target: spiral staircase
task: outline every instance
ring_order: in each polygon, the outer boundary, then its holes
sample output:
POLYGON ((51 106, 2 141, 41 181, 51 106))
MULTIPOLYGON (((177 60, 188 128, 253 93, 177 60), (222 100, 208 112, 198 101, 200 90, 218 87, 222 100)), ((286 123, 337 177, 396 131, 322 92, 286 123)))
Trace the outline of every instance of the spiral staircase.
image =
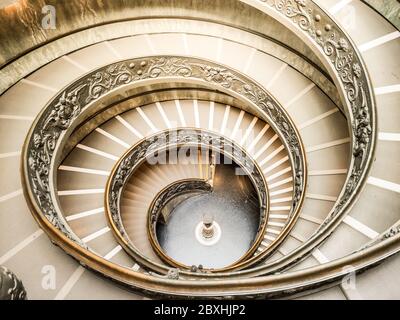
POLYGON ((400 267, 400 126, 399 122, 400 74, 400 5, 398 1, 348 0, 312 0, 162 1, 53 1, 56 22, 55 29, 43 27, 44 1, 1 1, 0 110, 0 263, 3 280, 0 290, 4 298, 53 299, 243 298, 338 299, 399 299, 400 295, 398 271, 400 267), (204 232, 219 222, 221 242, 203 246, 195 241, 193 229, 199 222, 203 229, 203 244, 209 240, 204 232), (199 218, 206 211, 213 211, 215 221, 207 223, 199 218), (181 155, 172 162, 171 154, 181 155))

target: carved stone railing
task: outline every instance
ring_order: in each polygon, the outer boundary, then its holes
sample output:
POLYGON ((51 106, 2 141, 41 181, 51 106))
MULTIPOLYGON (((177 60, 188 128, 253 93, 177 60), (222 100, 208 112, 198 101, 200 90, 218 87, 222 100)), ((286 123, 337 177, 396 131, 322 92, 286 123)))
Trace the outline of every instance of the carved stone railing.
MULTIPOLYGON (((186 129, 168 130, 143 139, 132 147, 122 156, 114 167, 107 182, 105 193, 105 212, 112 230, 117 240, 135 260, 140 260, 146 268, 160 272, 164 266, 155 263, 145 257, 141 253, 133 244, 125 230, 121 216, 120 207, 121 198, 125 186, 133 174, 147 159, 151 159, 154 155, 167 150, 177 150, 182 147, 190 147, 201 148, 202 152, 215 151, 228 157, 241 167, 252 183, 257 193, 260 210, 259 226, 253 244, 243 257, 233 265, 243 261, 253 254, 263 239, 268 219, 269 205, 267 185, 262 171, 254 161, 243 149, 227 138, 206 130, 186 128, 186 129)), ((162 192, 150 208, 148 230, 156 222, 158 213, 162 207, 175 193, 179 193, 192 188, 205 188, 206 181, 188 181, 188 183, 180 183, 174 184, 162 192)), ((191 266, 178 265, 189 270, 191 266)), ((150 240, 156 241, 150 232, 150 240)), ((163 254, 159 249, 156 253, 163 254)), ((222 272, 224 268, 215 271, 222 272)), ((166 273, 169 270, 164 267, 166 273)))
MULTIPOLYGON (((288 219, 293 220, 298 214, 303 200, 306 182, 306 170, 304 150, 299 135, 290 118, 285 111, 273 97, 258 84, 237 72, 211 62, 193 58, 175 57, 167 56, 165 57, 153 57, 129 60, 112 64, 90 73, 69 86, 55 97, 42 112, 36 120, 29 133, 25 144, 23 160, 25 193, 34 210, 40 219, 44 218, 55 228, 59 230, 67 237, 85 249, 86 245, 72 232, 65 220, 58 204, 58 198, 54 191, 54 168, 58 167, 62 150, 61 146, 65 143, 68 137, 90 112, 98 112, 98 107, 107 96, 147 82, 153 83, 166 81, 171 83, 171 79, 182 82, 198 82, 232 95, 254 109, 255 113, 268 122, 278 135, 285 146, 292 166, 294 184, 292 205, 288 219)), ((264 257, 262 251, 256 259, 264 257)))

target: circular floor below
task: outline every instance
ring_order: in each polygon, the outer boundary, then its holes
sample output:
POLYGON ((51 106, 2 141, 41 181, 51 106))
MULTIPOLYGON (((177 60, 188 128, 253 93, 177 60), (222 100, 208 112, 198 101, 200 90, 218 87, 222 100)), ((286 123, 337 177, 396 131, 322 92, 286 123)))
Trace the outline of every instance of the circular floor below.
POLYGON ((158 240, 165 253, 175 260, 188 266, 201 264, 205 268, 221 268, 233 264, 246 253, 253 243, 259 223, 259 208, 249 201, 249 190, 244 190, 240 179, 249 179, 245 177, 235 176, 234 166, 218 166, 213 193, 197 195, 185 200, 173 210, 166 225, 158 224, 157 233, 158 240), (196 228, 203 218, 204 214, 211 214, 221 230, 220 238, 212 245, 206 245, 196 238, 196 228), (218 180, 224 181, 225 188, 219 185, 218 180))

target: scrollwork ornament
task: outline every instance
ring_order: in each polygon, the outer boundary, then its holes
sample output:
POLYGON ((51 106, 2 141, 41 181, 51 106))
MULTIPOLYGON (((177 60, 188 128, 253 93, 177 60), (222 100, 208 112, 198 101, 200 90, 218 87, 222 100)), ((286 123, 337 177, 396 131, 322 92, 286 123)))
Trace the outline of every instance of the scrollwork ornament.
POLYGON ((105 93, 120 85, 126 84, 132 81, 134 74, 130 70, 128 66, 124 64, 117 64, 109 66, 104 72, 96 72, 93 76, 88 79, 88 94, 86 99, 86 103, 98 98, 105 93))
POLYGON ((329 60, 338 77, 339 81, 343 86, 348 104, 351 108, 350 113, 352 117, 353 121, 351 128, 353 147, 352 153, 354 166, 347 180, 344 194, 338 201, 330 215, 321 226, 326 226, 346 206, 361 183, 361 179, 369 166, 368 155, 372 153, 373 143, 373 126, 372 122, 374 113, 374 107, 373 102, 366 93, 372 91, 368 83, 368 77, 362 66, 361 59, 353 46, 339 27, 310 0, 259 0, 272 8, 287 18, 302 31, 306 33, 317 45, 329 60), (325 29, 324 33, 320 29, 325 29))
POLYGON ((169 268, 166 274, 165 275, 161 275, 153 272, 149 272, 149 274, 159 278, 163 278, 171 280, 179 280, 180 278, 180 276, 179 269, 175 268, 169 268))
POLYGON ((308 32, 312 32, 312 20, 310 16, 310 9, 308 9, 305 0, 260 0, 264 2, 269 2, 273 6, 279 11, 283 13, 286 17, 290 18, 295 24, 298 24, 301 29, 308 32))

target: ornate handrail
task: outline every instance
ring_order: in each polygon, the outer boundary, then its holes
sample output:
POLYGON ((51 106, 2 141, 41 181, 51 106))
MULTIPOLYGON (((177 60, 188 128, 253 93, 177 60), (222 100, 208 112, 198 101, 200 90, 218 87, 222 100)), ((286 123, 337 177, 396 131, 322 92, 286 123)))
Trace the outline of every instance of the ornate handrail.
POLYGON ((151 204, 148 211, 148 218, 147 227, 149 239, 150 242, 157 255, 168 264, 183 269, 188 269, 188 267, 176 261, 164 252, 160 245, 156 235, 156 228, 159 217, 163 209, 172 201, 178 197, 192 193, 207 192, 212 191, 212 187, 205 179, 186 179, 182 180, 179 180, 170 184, 164 188, 156 195, 151 204))
MULTIPOLYGON (((176 57, 151 57, 139 59, 133 59, 112 64, 90 73, 68 87, 61 93, 46 107, 35 121, 28 135, 24 149, 23 163, 26 181, 30 183, 26 189, 28 200, 32 199, 36 212, 43 213, 45 218, 49 220, 55 228, 59 229, 70 239, 76 242, 86 249, 86 245, 76 236, 68 226, 59 207, 57 197, 52 188, 55 163, 59 156, 53 157, 61 151, 59 147, 76 126, 82 121, 81 115, 90 111, 90 106, 97 106, 101 99, 120 88, 128 88, 137 82, 141 83, 146 80, 153 82, 160 81, 164 78, 171 81, 171 77, 185 81, 200 81, 203 85, 207 84, 233 95, 238 99, 242 99, 252 106, 260 116, 266 119, 280 137, 286 148, 295 173, 293 178, 296 182, 294 186, 292 207, 289 215, 291 219, 297 216, 303 200, 306 181, 306 171, 304 150, 298 134, 290 118, 281 106, 259 85, 237 72, 200 59, 176 57)), ((263 258, 263 251, 257 256, 263 258)))

